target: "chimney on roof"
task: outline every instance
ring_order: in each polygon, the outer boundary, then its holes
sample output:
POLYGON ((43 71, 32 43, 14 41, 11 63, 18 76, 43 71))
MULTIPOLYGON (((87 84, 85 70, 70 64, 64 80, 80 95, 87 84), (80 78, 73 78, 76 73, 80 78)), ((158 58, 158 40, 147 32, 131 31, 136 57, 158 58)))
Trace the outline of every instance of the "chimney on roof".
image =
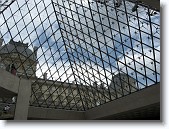
POLYGON ((43 79, 46 80, 47 79, 47 75, 46 71, 43 75, 43 79))
POLYGON ((0 48, 2 46, 3 40, 4 39, 0 38, 0 48))
POLYGON ((100 85, 100 88, 104 89, 104 84, 103 81, 100 85))
POLYGON ((36 46, 35 45, 33 49, 34 51, 35 58, 37 58, 37 55, 38 47, 36 46))
POLYGON ((97 87, 97 81, 95 81, 94 83, 93 81, 93 86, 96 87, 97 87))

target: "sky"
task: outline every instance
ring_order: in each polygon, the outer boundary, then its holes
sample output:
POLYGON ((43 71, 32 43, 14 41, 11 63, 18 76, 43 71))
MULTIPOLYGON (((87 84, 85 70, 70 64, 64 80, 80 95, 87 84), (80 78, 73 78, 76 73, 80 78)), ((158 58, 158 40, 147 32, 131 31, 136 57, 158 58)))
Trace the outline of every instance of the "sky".
MULTIPOLYGON (((0 127, 3 129, 7 129, 30 128, 30 127, 35 128, 36 124, 39 128, 39 126, 43 129, 49 128, 49 126, 52 128, 56 128, 56 126, 60 126, 62 128, 67 128, 67 127, 75 129, 76 128, 87 128, 93 126, 98 128, 112 127, 118 128, 120 129, 125 127, 127 129, 127 128, 132 129, 139 128, 141 129, 148 126, 151 128, 153 127, 155 129, 164 128, 168 128, 168 120, 169 120, 167 116, 169 116, 169 115, 166 115, 165 117, 165 114, 168 114, 167 110, 165 110, 169 108, 165 107, 169 105, 167 102, 169 101, 165 101, 164 106, 163 106, 165 111, 163 122, 153 123, 153 124, 149 122, 149 123, 146 122, 145 124, 135 123, 137 122, 131 123, 119 124, 119 122, 117 122, 117 124, 114 122, 104 123, 100 122, 96 124, 94 122, 94 126, 91 122, 87 124, 83 124, 83 125, 79 122, 75 124, 74 123, 72 124, 68 123, 67 125, 62 123, 59 124, 58 121, 56 124, 54 123, 41 122, 40 124, 38 123, 32 122, 31 125, 29 121, 29 123, 22 123, 24 124, 18 123, 20 124, 13 123, 9 123, 5 121, 0 121, 0 127), (26 125, 28 126, 25 126, 26 125)), ((163 3, 163 7, 162 9, 165 14, 165 16, 163 16, 163 22, 167 24, 164 25, 165 26, 163 30, 165 30, 165 28, 167 28, 166 30, 169 30, 168 27, 168 23, 167 23, 168 19, 167 15, 169 11, 166 10, 169 9, 168 4, 169 3, 168 0, 161 0, 163 3), (167 6, 165 5, 164 7, 164 4, 167 4, 167 6), (165 21, 164 19, 165 17, 165 21)), ((166 88, 163 93, 164 97, 162 98, 168 98, 167 95, 168 95, 167 91, 167 85, 166 88)), ((166 31, 163 33, 165 38, 163 41, 169 41, 167 40, 168 36, 167 31, 166 31)), ((167 74, 166 75, 162 77, 164 77, 164 84, 169 84, 167 83, 168 81, 167 74)), ((168 52, 168 48, 167 44, 162 46, 164 47, 163 51, 168 52)), ((164 62, 166 61, 167 61, 168 58, 165 55, 169 55, 166 53, 164 54, 165 58, 164 56, 164 62)), ((167 70, 168 67, 163 68, 165 69, 163 73, 167 70)), ((6 41, 5 43, 7 43, 7 38, 6 41)), ((1 17, 0 20, 2 20, 1 17)), ((1 24, 2 22, 2 21, 0 22, 1 24)), ((164 63, 163 64, 164 65, 166 63, 164 63)), ((22 0, 18 0, 20 1, 22 0)), ((2 29, 1 30, 2 32, 2 29)), ((167 64, 166 65, 167 67, 167 64)))
MULTIPOLYGON (((160 44, 159 37, 160 39, 159 29, 156 24, 152 24, 152 29, 154 34, 157 38, 153 37, 153 42, 150 37, 151 30, 148 21, 145 21, 150 18, 147 14, 148 11, 142 7, 138 8, 138 14, 140 18, 139 21, 142 26, 140 26, 141 34, 141 38, 138 30, 139 26, 138 21, 136 17, 137 13, 131 11, 134 5, 126 1, 126 6, 128 14, 128 19, 130 16, 129 26, 130 24, 130 32, 132 36, 132 42, 129 37, 130 35, 127 26, 127 18, 125 14, 121 10, 125 11, 125 6, 121 5, 116 15, 116 10, 110 7, 115 3, 110 1, 108 7, 107 5, 107 9, 104 4, 98 4, 89 0, 91 4, 88 3, 88 0, 84 0, 80 1, 75 0, 76 5, 72 1, 66 2, 58 1, 56 11, 57 12, 63 14, 58 16, 61 22, 60 21, 61 26, 63 20, 63 25, 62 27, 64 30, 63 36, 70 41, 73 39, 76 44, 71 46, 74 49, 75 53, 78 51, 75 47, 80 45, 83 48, 87 48, 90 53, 94 54, 99 57, 104 56, 104 54, 100 54, 99 50, 93 50, 93 45, 97 49, 101 48, 102 52, 109 53, 112 57, 116 58, 116 55, 119 59, 118 63, 112 59, 110 59, 112 65, 116 67, 116 68, 113 68, 113 71, 116 75, 120 70, 116 69, 118 67, 125 73, 130 73, 135 72, 131 68, 132 68, 135 69, 135 64, 136 66, 136 71, 143 74, 137 74, 137 79, 139 79, 141 83, 145 85, 150 85, 154 83, 155 77, 152 72, 155 71, 155 66, 152 64, 154 57, 152 46, 159 51, 155 51, 155 56, 156 60, 160 60, 160 44), (126 70, 125 63, 130 64, 130 69, 126 70), (123 33, 121 40, 119 33, 119 29, 123 33), (147 84, 145 80, 144 73, 148 77, 147 84), (114 37, 114 45, 111 40, 112 34, 114 37), (144 43, 143 48, 140 44, 140 39, 144 43), (133 54, 136 61, 141 63, 134 63, 133 58, 133 54), (126 39, 125 47, 120 43, 125 41, 126 39), (145 73, 144 71, 143 64, 147 67, 145 73), (105 44, 112 47, 105 48, 105 44), (135 50, 134 54, 130 48, 132 48, 135 50), (123 53, 129 53, 125 57, 123 53), (117 17, 118 16, 119 23, 116 21, 117 17), (142 56, 143 51, 146 56, 142 56), (92 11, 89 10, 89 4, 92 11), (66 12, 63 7, 66 7, 66 12), (87 47, 84 42, 87 42, 87 47), (112 49, 115 48, 116 52, 112 49), (78 23, 79 20, 81 24, 78 23), (101 15, 98 14, 101 13, 101 15), (93 14, 93 16, 90 15, 93 14), (108 28, 111 27, 111 29, 108 28)), ((158 13, 157 15, 151 17, 152 22, 158 24, 161 22, 159 21, 160 17, 158 13)), ((159 64, 156 64, 156 71, 160 74, 160 68, 159 64)), ((105 55, 104 61, 106 62, 110 61, 105 55)), ((90 56, 90 60, 95 60, 95 56, 90 56)), ((98 65, 104 65, 101 61, 98 65)), ((159 74, 157 80, 160 81, 159 74)), ((136 76, 133 75, 134 79, 136 76)))
POLYGON ((43 73, 48 72, 48 78, 54 80, 63 81, 67 80, 71 82, 75 80, 79 83, 85 83, 84 80, 88 83, 96 81, 100 83, 102 82, 110 84, 113 75, 111 73, 117 74, 121 69, 121 72, 127 73, 134 78, 137 78, 141 84, 149 85, 153 84, 156 79, 153 73, 156 64, 156 70, 158 74, 157 81, 160 81, 160 63, 152 64, 154 58, 160 62, 160 32, 159 34, 160 15, 151 16, 152 23, 152 28, 154 35, 152 45, 152 40, 150 36, 145 33, 151 33, 149 23, 143 19, 148 19, 147 10, 141 7, 138 8, 138 12, 140 18, 139 21, 143 26, 140 27, 142 40, 144 44, 142 49, 140 42, 140 34, 138 30, 138 21, 136 18, 137 13, 131 11, 133 4, 126 2, 126 7, 128 14, 130 28, 130 32, 132 36, 132 40, 128 37, 129 33, 127 23, 127 18, 125 13, 121 13, 125 10, 124 2, 118 9, 118 13, 114 8, 110 7, 115 5, 111 0, 108 4, 107 7, 91 0, 75 0, 75 4, 70 0, 63 3, 61 0, 52 0, 55 2, 59 2, 55 7, 56 12, 61 11, 62 15, 57 16, 59 23, 57 21, 56 17, 51 1, 45 0, 19 0, 18 2, 14 2, 0 17, 0 29, 4 39, 4 43, 8 43, 12 37, 16 42, 20 40, 25 43, 29 43, 29 47, 32 51, 34 46, 38 46, 38 60, 37 71, 36 73, 38 77, 42 77, 43 73), (131 73, 136 73, 131 69, 136 67, 137 75, 131 73), (145 74, 148 77, 147 84, 143 75, 145 74), (99 58, 103 55, 104 62, 99 58), (67 12, 66 13, 62 6, 66 7, 67 12), (63 42, 61 35, 65 37, 63 42), (145 72, 143 65, 147 67, 145 72), (63 34, 59 33, 62 28, 63 34), (122 34, 120 39, 119 30, 122 34), (135 50, 134 54, 130 48, 135 50), (120 22, 116 22, 117 17, 120 22), (143 51, 146 56, 142 56, 143 51), (109 79, 106 81, 105 75, 109 79), (154 45, 155 50, 151 49, 154 45), (92 10, 90 13, 89 6, 92 10), (106 44, 109 47, 105 47, 105 42, 106 44), (7 20, 7 24, 5 24, 5 20, 7 20), (101 52, 100 54, 99 48, 101 48, 101 52), (118 61, 114 59, 118 57, 118 61), (107 63, 111 62, 111 66, 107 63), (109 53, 109 58, 106 53, 109 53), (132 60, 134 56, 135 61, 132 60), (126 68, 125 63, 128 64, 126 68), (37 4, 37 9, 35 5, 35 4, 37 4), (44 10, 45 6, 47 10, 44 10), (11 17, 12 13, 14 17, 11 17), (8 30, 10 27, 10 33, 8 30), (74 72, 76 76, 72 74, 74 72), (92 11, 93 18, 91 15, 92 11), (74 60, 77 65, 73 62, 74 60), (139 72, 143 74, 138 74, 139 72), (68 55, 66 52, 67 49, 68 55), (80 21, 80 25, 78 21, 80 21), (99 71, 99 75, 97 71, 99 71), (61 76, 61 78, 57 77, 61 76))

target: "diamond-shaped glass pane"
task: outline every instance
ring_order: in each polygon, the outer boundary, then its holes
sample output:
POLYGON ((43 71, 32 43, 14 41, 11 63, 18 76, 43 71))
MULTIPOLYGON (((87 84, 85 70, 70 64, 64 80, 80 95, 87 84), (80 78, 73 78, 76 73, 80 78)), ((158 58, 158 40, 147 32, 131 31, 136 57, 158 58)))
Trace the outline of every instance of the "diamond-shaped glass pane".
POLYGON ((137 91, 160 82, 160 14, 158 11, 151 9, 147 6, 144 6, 139 3, 133 3, 126 0, 121 0, 119 4, 116 0, 103 1, 93 0, 21 0, 17 1, 11 1, 11 4, 0 13, 0 67, 19 77, 31 80, 32 84, 32 90, 30 102, 30 106, 36 106, 48 108, 53 108, 71 110, 86 110, 106 103, 137 91))

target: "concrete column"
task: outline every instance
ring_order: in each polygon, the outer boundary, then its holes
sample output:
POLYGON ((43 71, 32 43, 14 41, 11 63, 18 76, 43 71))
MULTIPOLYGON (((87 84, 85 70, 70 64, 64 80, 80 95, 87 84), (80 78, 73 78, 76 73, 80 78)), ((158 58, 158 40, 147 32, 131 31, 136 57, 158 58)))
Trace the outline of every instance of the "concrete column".
POLYGON ((19 83, 18 93, 16 105, 14 120, 27 120, 28 113, 29 103, 30 98, 31 94, 31 81, 23 79, 20 79, 20 85, 19 83))

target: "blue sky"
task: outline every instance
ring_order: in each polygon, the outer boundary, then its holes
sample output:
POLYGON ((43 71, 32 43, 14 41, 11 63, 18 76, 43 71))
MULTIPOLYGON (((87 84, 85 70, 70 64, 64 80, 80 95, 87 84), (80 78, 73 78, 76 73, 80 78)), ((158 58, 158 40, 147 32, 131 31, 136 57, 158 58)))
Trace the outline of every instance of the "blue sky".
MULTIPOLYGON (((130 13, 130 22, 131 27, 130 28, 133 40, 131 45, 131 40, 125 35, 129 35, 128 29, 126 25, 123 23, 128 23, 127 22, 126 15, 119 11, 117 12, 119 20, 122 22, 119 27, 115 19, 116 19, 116 11, 108 7, 108 13, 106 10, 105 6, 99 4, 99 9, 94 1, 94 3, 91 6, 94 17, 95 23, 89 18, 92 18, 87 7, 89 7, 87 0, 82 0, 82 2, 75 0, 76 3, 81 4, 85 7, 86 12, 82 11, 82 7, 78 4, 78 10, 77 9, 77 5, 71 3, 71 8, 68 2, 64 2, 64 6, 73 11, 69 11, 65 12, 62 8, 62 13, 67 15, 75 21, 79 21, 84 24, 82 27, 83 29, 82 34, 80 31, 76 32, 74 28, 75 27, 80 30, 81 26, 77 23, 74 27, 72 20, 64 18, 64 23, 60 23, 61 28, 63 28, 65 23, 72 25, 71 30, 73 32, 75 45, 71 42, 71 49, 67 46, 69 54, 66 53, 64 43, 59 30, 55 32, 52 32, 59 28, 58 22, 56 21, 56 17, 53 11, 53 7, 49 1, 45 0, 44 1, 38 0, 28 0, 28 6, 23 5, 25 2, 25 0, 20 0, 18 3, 21 10, 16 12, 18 6, 15 1, 11 7, 12 11, 14 14, 13 18, 8 19, 11 15, 10 9, 8 9, 4 12, 7 23, 9 27, 15 26, 11 30, 12 38, 17 41, 22 39, 24 43, 30 43, 30 50, 34 46, 41 46, 38 51, 39 62, 38 67, 40 66, 42 70, 37 70, 37 76, 41 77, 44 72, 47 72, 49 77, 56 79, 63 73, 62 80, 63 82, 66 78, 66 74, 72 75, 72 71, 69 67, 71 62, 67 62, 69 55, 71 58, 71 60, 75 60, 77 64, 83 63, 76 58, 74 58, 70 55, 74 55, 76 57, 83 54, 85 55, 85 61, 88 65, 87 67, 90 71, 90 65, 94 69, 94 73, 97 77, 92 79, 92 74, 88 74, 93 82, 95 80, 100 81, 96 78, 101 78, 105 82, 104 76, 108 74, 110 81, 112 77, 109 71, 113 71, 114 74, 118 73, 117 68, 122 69, 122 72, 126 72, 126 67, 122 64, 125 63, 123 52, 122 45, 124 48, 124 52, 129 58, 125 57, 127 63, 131 65, 128 67, 134 68, 134 64, 131 58, 136 57, 138 57, 134 60, 144 64, 142 55, 141 58, 139 52, 142 53, 142 50, 139 44, 140 39, 139 32, 133 27, 138 28, 138 20, 134 20, 136 13, 132 13, 131 10, 133 4, 126 2, 128 13, 130 13), (98 57, 103 56, 105 62, 111 62, 112 67, 105 63, 104 64, 107 71, 104 73, 102 60, 101 62, 99 58, 94 58, 96 57, 91 54, 96 54, 98 57), (99 48, 97 40, 98 41, 102 51, 102 56, 96 48, 93 53, 92 46, 99 48), (120 28, 121 33, 125 33, 122 37, 122 41, 124 45, 121 44, 120 36, 118 32, 120 28), (130 48, 132 44, 135 51, 139 51, 132 53, 130 48), (88 52, 85 50, 86 48, 84 41, 88 43, 88 52), (108 52, 112 57, 107 57, 103 52, 108 52), (14 23, 18 21, 22 18, 21 13, 24 18, 14 26, 14 23), (102 12, 101 19, 96 11, 102 12), (101 33, 95 33, 94 29, 94 25, 96 26, 96 30, 101 33), (85 19, 83 15, 88 16, 87 23, 86 23, 85 19), (101 72, 100 77, 97 73, 97 68, 101 72), (38 9, 34 8, 35 2, 37 3, 38 9), (79 16, 73 12, 77 10, 80 15, 79 16), (108 20, 104 15, 108 15, 111 19, 108 20), (47 16, 46 12, 47 11, 50 19, 46 19, 47 16), (92 28, 88 30, 84 25, 90 26, 88 27, 92 28), (119 62, 115 61, 116 55, 118 59, 119 57, 119 62), (29 15, 27 11, 33 8, 29 15), (102 22, 104 28, 97 22, 102 22), (111 47, 105 47, 105 42, 111 47), (87 57, 93 62, 91 63, 87 60, 87 57), (111 35, 114 34, 113 40, 111 40, 111 35), (63 62, 58 59, 62 56, 63 62), (83 34, 87 34, 84 40, 83 34), (55 73, 59 68, 59 74, 55 73), (44 22, 41 26, 41 19, 44 22), (40 16, 38 16, 38 12, 41 12, 40 16), (27 38, 29 33, 31 38, 27 38), (45 55, 41 56, 45 50, 45 55), (62 67, 64 62, 66 67, 62 67), (23 27, 26 23, 27 28, 23 27), (46 11, 43 10, 46 5, 46 11), (45 61, 47 59, 47 63, 43 64, 45 61), (95 65, 95 59, 96 59, 97 65, 95 65), (48 71, 48 65, 51 68, 48 71), (112 30, 107 27, 111 26, 112 30), (37 26, 36 33, 34 30, 37 26), (21 37, 16 34, 20 33, 21 37), (78 36, 81 41, 76 38, 78 36), (90 36, 94 39, 90 40, 90 36), (50 52, 49 46, 52 48, 50 52), (54 58, 50 58, 52 54, 54 58), (32 22, 31 18, 35 19, 32 22), (105 31, 103 36, 103 31, 105 31), (65 69, 67 71, 65 74, 65 69), (54 40, 58 40, 57 42, 54 40), (17 26, 19 29, 18 31, 17 26)), ((151 36, 149 40, 147 33, 151 33, 149 24, 146 24, 145 20, 139 19, 139 21, 145 25, 140 30, 147 32, 142 34, 142 42, 146 44, 143 49, 147 56, 154 59, 153 53, 153 49, 151 53, 150 51, 152 46, 151 36)), ((1 31, 6 44, 10 40, 10 36, 3 18, 1 14, 0 18, 1 31)), ((155 54, 156 60, 160 60, 160 53, 157 51, 160 50, 160 37, 159 30, 157 30, 158 33, 154 33, 154 45, 157 50, 155 54)), ((157 24, 152 24, 153 32, 156 32, 156 28, 160 23, 160 15, 158 14, 155 16, 151 17, 152 22, 157 24)), ((149 17, 146 15, 147 11, 140 7, 138 8, 140 17, 145 19, 149 17)), ((153 70, 155 66, 150 63, 153 61, 146 57, 145 58, 145 63, 147 67, 153 70)), ((155 80, 154 76, 150 69, 146 69, 147 72, 147 76, 154 80, 155 80)), ((84 73, 85 65, 83 68, 79 68, 78 71, 74 69, 74 72, 77 74, 83 71, 84 73)), ((144 84, 145 82, 142 75, 138 74, 139 81, 144 84)), ((72 35, 67 36, 65 31, 63 31, 63 36, 67 37, 70 40, 72 40, 72 35)), ((142 72, 140 64, 136 63, 137 64, 136 69, 137 71, 142 72)), ((160 67, 157 63, 157 72, 160 73, 160 67)), ((70 77, 69 81, 74 81, 74 76, 70 77)), ((119 9, 121 10, 125 10, 123 4, 119 9)), ((70 33, 70 28, 66 26, 66 30, 70 33)), ((129 68, 128 73, 132 73, 134 71, 129 68)), ((149 79, 147 84, 153 84, 149 79)), ((112 1, 108 4, 113 6, 112 1)), ((73 64, 73 68, 76 68, 75 64, 73 64)), ((55 10, 58 11, 57 5, 55 10)), ((158 76, 158 82, 160 79, 158 74, 158 76)), ((69 47, 68 42, 64 42, 66 43, 69 47)), ((133 75, 134 79, 137 77, 133 75)), ((57 17, 61 20, 60 16, 57 17)), ((87 73, 84 74, 87 76, 87 73)))

